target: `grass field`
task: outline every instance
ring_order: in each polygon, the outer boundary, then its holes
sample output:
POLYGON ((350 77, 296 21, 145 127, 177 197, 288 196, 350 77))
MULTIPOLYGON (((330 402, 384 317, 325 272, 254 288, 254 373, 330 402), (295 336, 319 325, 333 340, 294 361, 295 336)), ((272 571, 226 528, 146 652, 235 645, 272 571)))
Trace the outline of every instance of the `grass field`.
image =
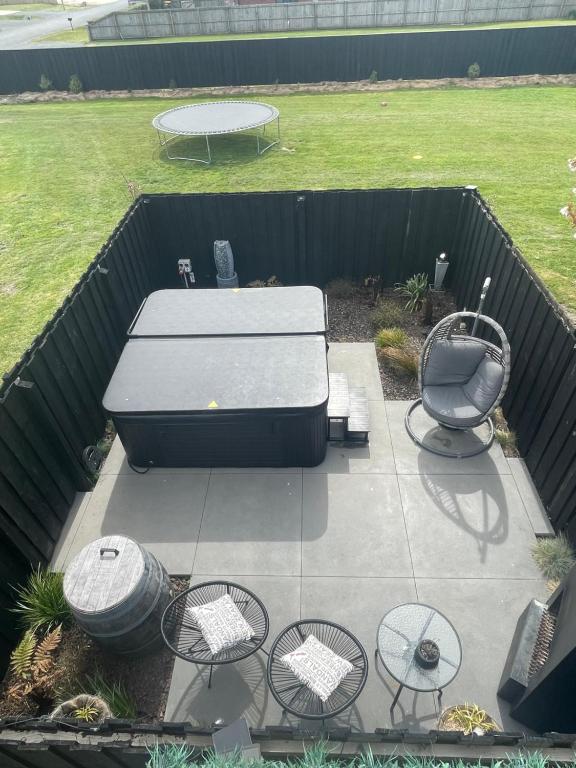
POLYGON ((563 303, 576 310, 576 243, 558 209, 568 200, 574 181, 567 168, 567 158, 575 154, 576 99, 573 87, 531 87, 514 89, 408 91, 362 94, 297 95, 265 98, 281 110, 284 147, 255 158, 253 139, 239 135, 213 140, 214 166, 208 167, 181 162, 169 163, 159 158, 156 136, 149 122, 155 114, 183 102, 153 99, 3 106, 1 111, 2 149, 0 156, 0 371, 14 363, 61 302, 130 203, 125 178, 138 183, 143 191, 153 192, 441 186, 475 184, 485 196, 526 257, 563 303))
POLYGON ((115 41, 90 42, 87 27, 70 30, 65 30, 40 38, 38 42, 57 42, 80 43, 87 45, 113 45, 152 44, 170 42, 205 42, 227 40, 265 38, 272 39, 286 37, 308 37, 350 35, 381 34, 395 34, 419 32, 467 30, 474 29, 496 29, 521 27, 571 25, 576 24, 576 20, 558 19, 553 20, 527 21, 459 26, 389 27, 349 29, 317 30, 296 31, 288 33, 284 32, 237 34, 208 35, 115 41))

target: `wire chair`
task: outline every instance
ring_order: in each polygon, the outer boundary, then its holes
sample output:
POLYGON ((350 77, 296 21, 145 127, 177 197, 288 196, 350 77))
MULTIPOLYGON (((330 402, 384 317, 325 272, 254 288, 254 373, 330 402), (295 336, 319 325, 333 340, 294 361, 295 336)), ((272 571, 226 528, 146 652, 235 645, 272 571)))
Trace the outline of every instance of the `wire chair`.
POLYGON ((427 338, 421 353, 418 372, 418 383, 420 398, 410 405, 405 417, 405 426, 411 438, 420 446, 438 455, 454 458, 463 458, 473 456, 483 452, 492 445, 494 437, 494 428, 491 416, 502 400, 506 391, 510 377, 511 359, 510 347, 505 333, 501 326, 491 318, 478 312, 463 311, 447 316, 436 325, 427 338), (502 375, 498 390, 493 392, 488 405, 478 410, 475 415, 462 418, 436 407, 434 390, 442 387, 430 387, 429 365, 435 349, 441 343, 451 352, 455 370, 458 370, 458 353, 466 347, 480 347, 483 354, 483 359, 488 358, 500 366, 502 375), (478 440, 471 448, 454 453, 425 443, 412 427, 411 416, 421 404, 425 412, 437 421, 441 426, 451 430, 470 430, 487 422, 489 431, 487 440, 478 440), (499 340, 500 346, 474 335, 480 323, 486 326, 496 334, 499 340), (471 334, 461 332, 461 325, 471 319, 475 320, 471 334))
POLYGON ((268 614, 261 600, 249 590, 235 583, 222 581, 213 581, 199 584, 177 595, 167 606, 161 619, 161 630, 165 643, 175 655, 191 663, 210 666, 208 688, 211 684, 213 667, 240 661, 259 650, 267 638, 269 629, 269 619, 268 614), (213 655, 202 634, 201 630, 189 609, 207 604, 227 594, 230 596, 236 606, 254 631, 253 637, 213 655))
POLYGON ((294 623, 285 628, 275 640, 270 651, 268 661, 268 683, 272 694, 283 710, 303 719, 323 720, 334 717, 352 705, 363 689, 368 675, 368 660, 364 649, 360 643, 348 630, 332 622, 320 620, 302 620, 294 623), (297 649, 311 634, 335 653, 353 664, 353 669, 340 683, 336 689, 325 702, 279 661, 282 656, 297 649))

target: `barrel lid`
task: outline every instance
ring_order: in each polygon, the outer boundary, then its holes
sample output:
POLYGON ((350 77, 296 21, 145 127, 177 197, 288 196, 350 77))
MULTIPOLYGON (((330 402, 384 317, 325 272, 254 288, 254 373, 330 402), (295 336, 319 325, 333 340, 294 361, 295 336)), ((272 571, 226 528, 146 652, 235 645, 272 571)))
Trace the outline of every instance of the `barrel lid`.
POLYGON ((138 543, 128 537, 120 536, 107 536, 94 541, 83 548, 72 561, 66 571, 63 584, 64 596, 73 611, 85 613, 95 613, 109 610, 123 602, 131 595, 141 580, 145 569, 144 552, 138 543))

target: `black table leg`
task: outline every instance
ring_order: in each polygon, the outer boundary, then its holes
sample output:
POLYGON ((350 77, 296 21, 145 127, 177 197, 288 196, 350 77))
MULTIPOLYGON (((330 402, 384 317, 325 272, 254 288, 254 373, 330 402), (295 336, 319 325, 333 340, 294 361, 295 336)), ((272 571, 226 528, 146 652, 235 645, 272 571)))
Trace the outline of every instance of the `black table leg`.
POLYGON ((438 690, 438 706, 441 713, 441 706, 443 690, 441 688, 439 689, 438 690))
POLYGON ((391 714, 396 705, 399 698, 400 694, 404 687, 404 685, 400 684, 398 689, 393 700, 392 704, 390 708, 390 709, 391 714))
POLYGON ((208 684, 208 688, 211 688, 212 676, 213 669, 213 665, 210 665, 209 679, 208 684))

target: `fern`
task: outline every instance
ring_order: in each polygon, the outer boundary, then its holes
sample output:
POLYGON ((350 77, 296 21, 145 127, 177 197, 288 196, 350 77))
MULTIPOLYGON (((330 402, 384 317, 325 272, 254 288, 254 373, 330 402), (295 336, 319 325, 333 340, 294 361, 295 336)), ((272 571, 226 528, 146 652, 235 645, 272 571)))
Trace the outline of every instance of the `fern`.
POLYGON ((62 631, 61 626, 57 626, 54 630, 45 635, 43 639, 38 642, 35 650, 33 663, 32 667, 35 675, 46 674, 50 669, 53 664, 53 659, 54 653, 57 649, 62 639, 62 631))
POLYGON ((21 640, 12 653, 10 660, 10 668, 15 675, 20 678, 25 679, 32 675, 32 665, 34 658, 34 654, 36 647, 36 638, 32 630, 26 631, 21 640))

